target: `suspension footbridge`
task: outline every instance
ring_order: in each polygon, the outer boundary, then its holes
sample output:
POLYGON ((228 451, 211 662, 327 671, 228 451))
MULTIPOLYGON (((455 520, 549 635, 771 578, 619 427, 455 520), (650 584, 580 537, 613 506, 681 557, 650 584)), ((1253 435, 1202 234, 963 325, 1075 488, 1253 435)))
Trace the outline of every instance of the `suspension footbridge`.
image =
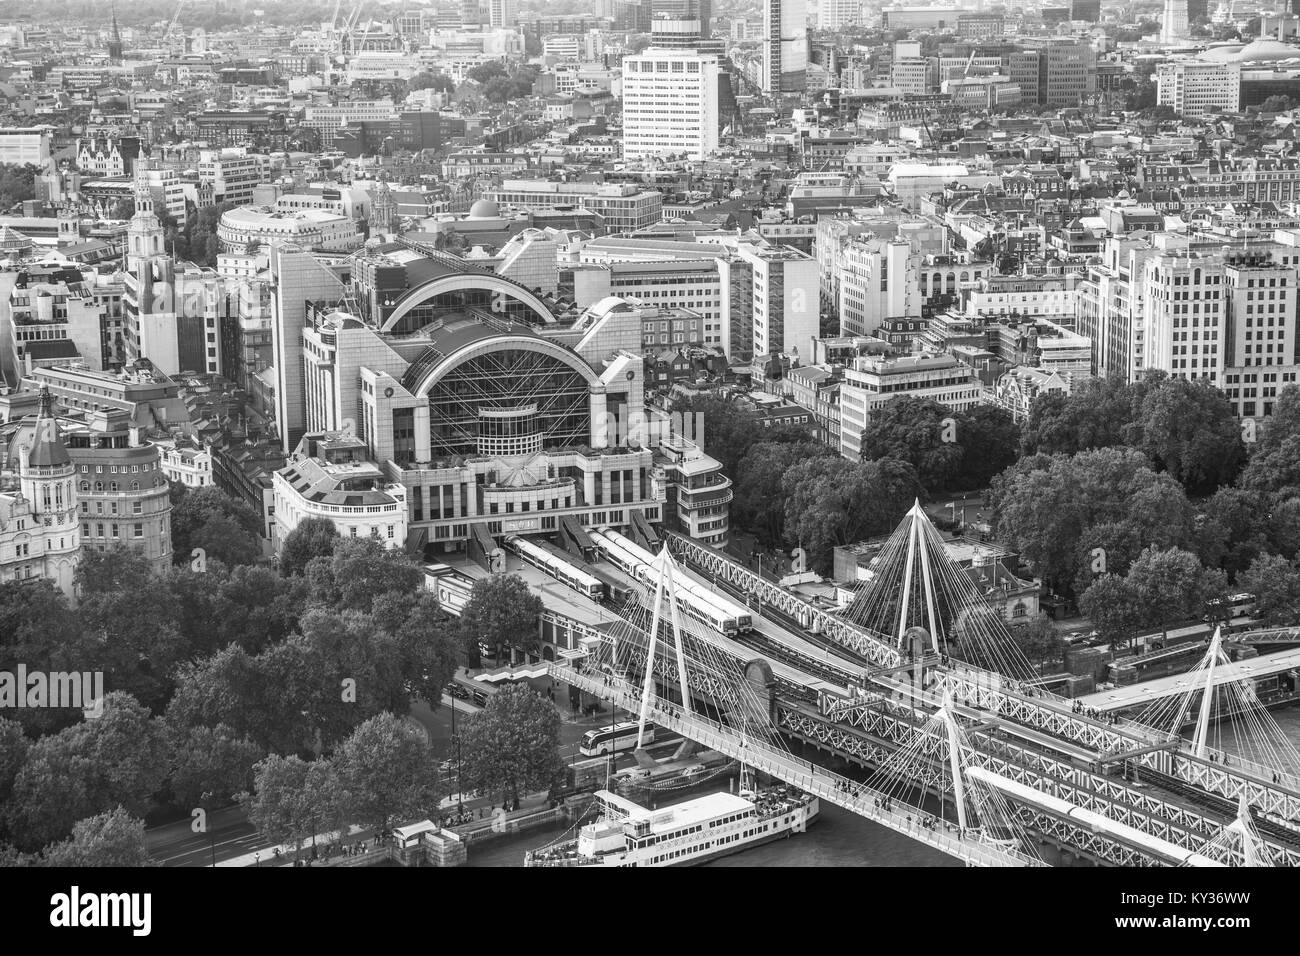
POLYGON ((879 551, 853 604, 841 614, 814 606, 711 549, 670 533, 660 553, 642 557, 647 572, 611 627, 588 637, 577 657, 552 664, 553 676, 654 723, 975 866, 1044 866, 1039 849, 1048 841, 1100 864, 1185 866, 1300 865, 1300 755, 1252 693, 1256 676, 1300 667, 1300 662, 1254 658, 1246 668, 1227 660, 1217 636, 1199 667, 1151 693, 1146 707, 1130 719, 1105 712, 1109 709, 1046 691, 973 576, 950 559, 941 539, 918 504, 879 551), (708 627, 706 616, 684 614, 686 590, 698 594, 701 583, 723 601, 731 593, 786 629, 787 640, 768 627, 758 654, 752 640, 708 627))

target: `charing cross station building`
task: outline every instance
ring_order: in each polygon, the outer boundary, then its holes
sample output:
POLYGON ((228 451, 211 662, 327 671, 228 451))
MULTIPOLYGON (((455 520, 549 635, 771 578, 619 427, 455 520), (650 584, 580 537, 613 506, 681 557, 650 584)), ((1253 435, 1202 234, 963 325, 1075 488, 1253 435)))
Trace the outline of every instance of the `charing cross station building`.
POLYGON ((346 282, 294 247, 277 247, 271 258, 277 284, 273 321, 277 365, 300 374, 280 374, 279 417, 291 459, 273 478, 276 546, 305 518, 329 518, 345 537, 370 537, 431 557, 463 550, 475 534, 549 533, 569 520, 584 528, 629 526, 639 516, 718 547, 727 543, 731 482, 695 441, 657 426, 645 407, 642 310, 612 296, 579 314, 514 281, 429 249, 392 244, 353 257, 346 282))

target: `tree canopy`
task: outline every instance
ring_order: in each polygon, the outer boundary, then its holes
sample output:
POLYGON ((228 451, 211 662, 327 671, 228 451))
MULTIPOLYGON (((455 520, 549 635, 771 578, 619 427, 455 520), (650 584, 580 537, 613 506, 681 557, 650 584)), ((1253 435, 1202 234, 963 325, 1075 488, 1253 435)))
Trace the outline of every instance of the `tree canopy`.
POLYGON ((1155 473, 1145 455, 1135 449, 1106 447, 1073 454, 1027 456, 991 482, 989 500, 995 530, 1004 541, 1021 555, 1048 584, 1066 594, 1081 594, 1096 573, 1124 573, 1142 548, 1154 543, 1165 547, 1190 543, 1194 513, 1181 486, 1170 475, 1155 473))
POLYGON ((1025 453, 1072 454, 1086 450, 1125 445, 1145 453, 1155 470, 1167 472, 1193 496, 1210 495, 1219 487, 1232 484, 1246 460, 1246 451, 1233 409, 1224 393, 1209 382, 1172 378, 1162 372, 1149 372, 1137 382, 1127 383, 1116 377, 1085 380, 1067 396, 1052 392, 1036 400, 1022 429, 1021 447, 1025 453))
POLYGON ((521 795, 553 786, 564 771, 559 752, 560 714, 552 703, 525 684, 507 685, 491 697, 483 710, 465 723, 463 739, 465 765, 461 773, 469 786, 482 791, 504 793, 515 806, 521 795))

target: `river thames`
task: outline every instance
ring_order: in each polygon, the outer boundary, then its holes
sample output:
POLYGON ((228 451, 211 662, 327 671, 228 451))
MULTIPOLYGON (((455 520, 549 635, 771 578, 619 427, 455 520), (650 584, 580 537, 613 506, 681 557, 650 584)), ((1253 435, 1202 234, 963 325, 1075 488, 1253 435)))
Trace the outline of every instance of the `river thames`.
MULTIPOLYGON (((757 867, 851 866, 866 867, 934 867, 961 866, 958 861, 940 852, 838 807, 823 804, 819 820, 805 833, 740 852, 704 865, 720 867, 750 866, 757 867)), ((467 865, 472 867, 521 866, 525 851, 577 834, 564 826, 537 830, 487 843, 476 849, 471 848, 467 865)), ((1294 745, 1300 746, 1300 706, 1269 712, 1294 745)), ((1235 752, 1229 726, 1224 725, 1222 740, 1213 742, 1235 752)), ((1050 847, 1037 847, 1049 864, 1058 862, 1050 847)))

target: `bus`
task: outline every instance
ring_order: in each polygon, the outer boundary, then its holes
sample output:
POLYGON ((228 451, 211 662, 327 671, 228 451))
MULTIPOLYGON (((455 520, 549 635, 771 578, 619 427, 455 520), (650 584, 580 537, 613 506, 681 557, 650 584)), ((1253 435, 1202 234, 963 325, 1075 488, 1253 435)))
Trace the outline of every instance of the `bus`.
POLYGON ((447 687, 447 692, 456 698, 469 701, 480 707, 484 707, 490 698, 498 692, 498 688, 490 684, 466 677, 455 675, 447 687))
POLYGON ((1208 623, 1216 621, 1228 623, 1239 618, 1252 618, 1256 609, 1256 596, 1250 593, 1243 592, 1229 596, 1225 599, 1209 601, 1206 605, 1207 612, 1202 620, 1208 623))
MULTIPOLYGON (((635 749, 637 744, 639 722, 631 721, 608 726, 590 731, 584 734, 578 751, 584 756, 593 757, 619 751, 635 749)), ((653 724, 647 723, 645 729, 645 743, 653 742, 654 736, 653 724)))

